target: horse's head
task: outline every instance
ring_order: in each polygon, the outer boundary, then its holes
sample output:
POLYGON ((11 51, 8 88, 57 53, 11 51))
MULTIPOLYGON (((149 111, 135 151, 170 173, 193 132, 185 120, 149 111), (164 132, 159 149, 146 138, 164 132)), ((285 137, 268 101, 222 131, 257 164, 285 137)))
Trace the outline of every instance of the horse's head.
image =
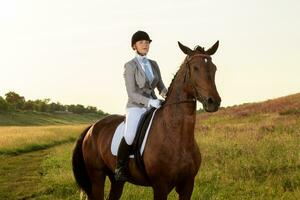
POLYGON ((179 42, 178 42, 180 49, 187 55, 183 64, 185 69, 185 74, 184 81, 187 81, 187 92, 199 101, 201 102, 206 112, 213 112, 217 111, 221 103, 221 99, 218 93, 215 83, 215 79, 216 65, 212 61, 211 57, 217 50, 219 44, 218 40, 212 47, 205 51, 204 48, 197 45, 193 51, 179 42))

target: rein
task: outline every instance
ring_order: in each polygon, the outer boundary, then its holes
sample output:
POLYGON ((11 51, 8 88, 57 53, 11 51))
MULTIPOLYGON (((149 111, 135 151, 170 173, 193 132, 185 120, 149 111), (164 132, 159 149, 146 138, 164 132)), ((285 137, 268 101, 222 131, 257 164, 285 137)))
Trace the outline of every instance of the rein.
POLYGON ((179 102, 167 103, 163 104, 163 106, 165 106, 175 104, 188 103, 194 103, 197 101, 194 99, 186 99, 188 100, 177 101, 179 102))

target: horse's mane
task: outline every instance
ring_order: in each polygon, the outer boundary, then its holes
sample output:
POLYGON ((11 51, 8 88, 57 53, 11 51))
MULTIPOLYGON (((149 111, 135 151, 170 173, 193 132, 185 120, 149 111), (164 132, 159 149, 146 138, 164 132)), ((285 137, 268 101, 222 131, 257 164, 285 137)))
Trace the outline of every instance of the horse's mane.
POLYGON ((168 90, 166 94, 166 96, 167 98, 172 89, 174 84, 174 81, 179 71, 178 69, 172 80, 170 86, 169 84, 168 90))
POLYGON ((177 77, 181 75, 181 74, 183 74, 178 72, 183 71, 182 69, 186 61, 186 57, 183 62, 180 66, 179 68, 173 77, 173 78, 170 85, 169 84, 168 90, 166 94, 166 100, 167 98, 171 92, 174 86, 174 83, 177 77))

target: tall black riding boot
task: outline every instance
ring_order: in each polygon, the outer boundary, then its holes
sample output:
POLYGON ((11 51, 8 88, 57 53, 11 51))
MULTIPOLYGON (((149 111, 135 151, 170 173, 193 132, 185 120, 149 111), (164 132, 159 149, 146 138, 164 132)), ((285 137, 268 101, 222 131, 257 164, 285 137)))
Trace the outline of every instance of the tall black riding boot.
POLYGON ((128 178, 128 169, 129 151, 129 147, 130 147, 126 142, 124 138, 125 137, 123 137, 120 144, 117 155, 117 160, 115 172, 115 179, 118 181, 123 181, 125 182, 128 178))

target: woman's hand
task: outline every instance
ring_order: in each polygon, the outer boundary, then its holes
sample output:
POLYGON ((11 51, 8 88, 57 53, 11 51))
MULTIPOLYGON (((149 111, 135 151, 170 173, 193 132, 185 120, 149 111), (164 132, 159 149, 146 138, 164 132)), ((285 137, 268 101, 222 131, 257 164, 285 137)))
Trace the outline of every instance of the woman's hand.
POLYGON ((161 101, 157 99, 149 99, 148 106, 148 107, 151 106, 157 108, 159 108, 161 104, 161 101))

